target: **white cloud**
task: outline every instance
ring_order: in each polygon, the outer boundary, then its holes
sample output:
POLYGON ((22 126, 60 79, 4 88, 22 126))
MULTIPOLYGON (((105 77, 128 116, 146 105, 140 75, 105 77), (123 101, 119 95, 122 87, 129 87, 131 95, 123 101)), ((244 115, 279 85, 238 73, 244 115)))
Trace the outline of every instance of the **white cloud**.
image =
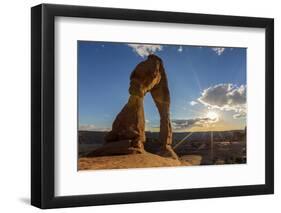
POLYGON ((190 104, 192 106, 197 105, 199 103, 195 101, 191 101, 190 104))
POLYGON ((222 110, 230 111, 234 111, 236 114, 232 117, 236 119, 244 117, 246 116, 246 86, 244 85, 238 86, 231 84, 219 84, 214 86, 213 86, 206 89, 202 92, 201 97, 198 98, 198 101, 209 108, 216 108, 222 110))
POLYGON ((221 54, 222 56, 222 54, 225 50, 225 48, 212 48, 212 49, 216 54, 220 56, 221 54))
POLYGON ((163 48, 163 46, 159 45, 155 45, 139 44, 128 44, 128 46, 132 48, 134 52, 136 52, 139 56, 144 57, 154 53, 158 51, 161 51, 163 48))
POLYGON ((235 119, 244 118, 246 117, 246 112, 242 111, 238 113, 233 115, 234 120, 235 119))
POLYGON ((99 128, 92 124, 83 124, 79 125, 79 131, 110 131, 110 129, 108 128, 99 128))
POLYGON ((183 47, 181 46, 179 46, 178 51, 178 52, 182 52, 183 51, 183 47))
POLYGON ((96 129, 96 126, 92 124, 83 124, 79 125, 79 130, 82 131, 92 131, 96 129))
POLYGON ((193 127, 204 127, 217 122, 219 121, 218 119, 214 119, 214 120, 210 118, 206 117, 197 117, 199 118, 187 119, 175 119, 171 121, 172 126, 173 130, 184 130, 189 129, 193 127))

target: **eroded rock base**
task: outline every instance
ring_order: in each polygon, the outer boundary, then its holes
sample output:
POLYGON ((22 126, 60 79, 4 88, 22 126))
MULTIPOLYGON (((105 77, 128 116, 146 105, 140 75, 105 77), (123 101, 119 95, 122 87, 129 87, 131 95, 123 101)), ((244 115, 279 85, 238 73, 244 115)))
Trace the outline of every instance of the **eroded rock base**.
POLYGON ((110 143, 106 143, 101 147, 85 155, 85 157, 105 156, 116 155, 121 155, 136 154, 140 154, 145 152, 144 148, 142 147, 134 147, 133 141, 131 140, 121 140, 123 141, 119 141, 110 143))
POLYGON ((78 168, 80 170, 86 170, 107 169, 116 169, 139 168, 160 167, 164 167, 187 166, 191 166, 192 164, 186 161, 177 160, 170 158, 166 158, 153 154, 145 152, 144 153, 132 155, 131 154, 127 155, 106 156, 94 157, 83 157, 79 159, 79 163, 78 168))

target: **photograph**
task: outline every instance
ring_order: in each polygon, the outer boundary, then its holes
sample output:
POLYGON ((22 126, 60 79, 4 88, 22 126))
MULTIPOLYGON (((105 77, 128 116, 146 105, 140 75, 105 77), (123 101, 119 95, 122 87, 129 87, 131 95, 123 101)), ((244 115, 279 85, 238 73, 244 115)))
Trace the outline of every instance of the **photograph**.
POLYGON ((78 87, 77 98, 78 120, 77 129, 78 133, 77 142, 77 171, 90 170, 121 169, 159 167, 196 166, 218 165, 225 166, 232 164, 247 164, 247 158, 247 47, 206 46, 202 45, 161 44, 91 41, 77 40, 77 78, 78 87))
MULTIPOLYGON (((31 7, 31 76, 31 126, 30 175, 31 179, 30 204, 42 209, 123 204, 187 200, 274 194, 274 19, 272 11, 265 16, 247 9, 247 13, 237 13, 233 10, 224 12, 209 4, 201 4, 206 8, 198 11, 198 7, 177 10, 172 7, 160 7, 152 2, 145 8, 87 5, 41 4, 31 7)), ((244 197, 240 200, 248 204, 246 210, 251 211, 257 202, 256 198, 250 203, 244 197)), ((225 199, 223 210, 230 206, 225 199)), ((18 106, 21 100, 15 97, 17 104, 8 105, 18 106)), ((198 209, 197 201, 194 209, 198 209)))

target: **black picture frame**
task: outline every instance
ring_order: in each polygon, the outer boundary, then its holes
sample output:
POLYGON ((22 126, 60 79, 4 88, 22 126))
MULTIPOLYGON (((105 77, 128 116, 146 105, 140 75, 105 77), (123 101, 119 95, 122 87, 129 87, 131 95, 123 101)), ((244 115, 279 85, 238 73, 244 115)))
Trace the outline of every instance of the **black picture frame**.
POLYGON ((186 13, 122 9, 117 9, 97 7, 59 5, 47 4, 42 4, 31 8, 31 113, 31 204, 42 209, 51 208, 70 207, 113 204, 165 201, 175 200, 237 196, 268 194, 274 193, 274 20, 270 18, 265 18, 230 16, 186 13), (56 197, 54 194, 55 185, 54 156, 55 107, 54 62, 54 19, 59 16, 108 19, 171 23, 230 26, 257 28, 264 28, 266 33, 265 64, 266 105, 265 152, 265 184, 259 185, 231 186, 207 188, 136 192, 122 193, 64 196, 56 197))

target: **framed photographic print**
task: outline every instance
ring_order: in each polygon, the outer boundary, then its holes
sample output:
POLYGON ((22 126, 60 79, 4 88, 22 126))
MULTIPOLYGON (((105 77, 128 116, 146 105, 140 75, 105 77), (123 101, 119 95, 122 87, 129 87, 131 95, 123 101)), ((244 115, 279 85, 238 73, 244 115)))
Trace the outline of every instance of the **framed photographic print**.
POLYGON ((43 4, 31 8, 31 43, 32 57, 31 70, 32 81, 31 204, 40 208, 52 208, 97 205, 146 202, 266 194, 274 193, 274 22, 271 18, 244 17, 170 12, 43 4))

